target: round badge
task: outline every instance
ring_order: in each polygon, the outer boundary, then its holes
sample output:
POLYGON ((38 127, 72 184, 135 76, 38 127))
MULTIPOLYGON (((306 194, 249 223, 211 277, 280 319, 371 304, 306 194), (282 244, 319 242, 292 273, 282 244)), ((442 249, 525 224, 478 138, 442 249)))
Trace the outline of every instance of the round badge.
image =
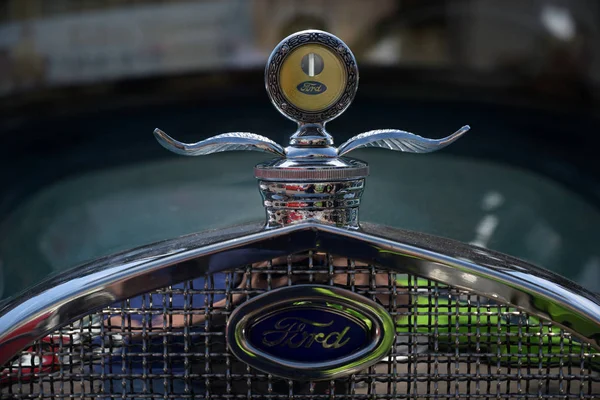
POLYGON ((348 46, 335 36, 326 32, 314 30, 309 30, 296 33, 286 38, 275 48, 268 61, 265 73, 266 87, 272 102, 282 114, 299 123, 324 123, 340 115, 352 102, 358 86, 358 71, 355 59, 348 46))

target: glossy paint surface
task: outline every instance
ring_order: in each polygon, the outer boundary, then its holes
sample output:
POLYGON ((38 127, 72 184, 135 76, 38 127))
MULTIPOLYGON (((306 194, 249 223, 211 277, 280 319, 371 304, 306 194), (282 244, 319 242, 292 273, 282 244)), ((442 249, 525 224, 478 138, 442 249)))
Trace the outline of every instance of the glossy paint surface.
MULTIPOLYGON (((264 158, 264 154, 231 153, 201 158, 176 158, 84 175, 47 188, 22 205, 4 227, 10 234, 0 244, 4 273, 12 277, 10 285, 4 280, 4 298, 35 284, 48 275, 106 255, 145 244, 190 233, 265 219, 257 184, 252 175, 252 166, 264 158), (218 174, 198 174, 209 170, 218 170, 218 174)), ((565 276, 592 290, 598 291, 600 264, 596 227, 600 225, 600 211, 551 180, 524 170, 493 163, 445 155, 413 156, 374 150, 356 151, 356 157, 369 160, 371 167, 359 216, 360 220, 429 233, 483 246, 521 258, 565 276)))

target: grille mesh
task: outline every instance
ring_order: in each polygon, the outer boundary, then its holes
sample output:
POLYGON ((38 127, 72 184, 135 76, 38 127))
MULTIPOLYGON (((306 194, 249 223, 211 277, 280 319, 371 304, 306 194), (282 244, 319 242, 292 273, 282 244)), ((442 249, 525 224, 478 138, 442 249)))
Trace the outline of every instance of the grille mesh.
POLYGON ((294 398, 298 399, 361 398, 537 398, 567 398, 590 399, 600 395, 600 358, 590 347, 550 323, 489 299, 431 281, 330 255, 310 253, 282 258, 200 278, 130 299, 92 314, 34 343, 3 368, 1 382, 2 399, 53 398, 140 398, 170 399, 197 398, 231 399, 294 398), (385 360, 353 376, 326 382, 301 382, 269 376, 240 362, 226 349, 225 326, 229 314, 247 299, 275 288, 306 283, 328 284, 346 288, 382 304, 396 321, 397 330, 394 348, 385 360))

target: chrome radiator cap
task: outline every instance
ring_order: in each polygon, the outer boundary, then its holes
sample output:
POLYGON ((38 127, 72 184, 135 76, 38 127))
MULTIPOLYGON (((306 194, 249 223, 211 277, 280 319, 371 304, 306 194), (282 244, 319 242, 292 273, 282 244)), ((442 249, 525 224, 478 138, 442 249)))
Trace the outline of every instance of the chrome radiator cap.
POLYGON ((249 132, 236 132, 221 134, 193 144, 181 143, 157 128, 154 133, 160 144, 175 153, 189 156, 204 155, 225 151, 248 150, 267 152, 279 157, 257 165, 254 170, 267 213, 267 228, 275 228, 303 221, 311 221, 353 229, 359 228, 358 209, 369 168, 366 162, 344 156, 355 149, 373 147, 412 153, 429 153, 443 148, 456 140, 469 130, 469 126, 464 126, 453 134, 441 139, 429 139, 404 131, 393 129, 380 129, 361 133, 335 148, 333 138, 325 128, 326 123, 342 114, 350 105, 357 91, 359 76, 354 55, 345 43, 331 33, 315 30, 307 30, 290 35, 278 44, 269 58, 265 71, 266 90, 274 106, 285 116, 298 124, 298 129, 290 138, 289 145, 285 148, 266 137, 249 132))

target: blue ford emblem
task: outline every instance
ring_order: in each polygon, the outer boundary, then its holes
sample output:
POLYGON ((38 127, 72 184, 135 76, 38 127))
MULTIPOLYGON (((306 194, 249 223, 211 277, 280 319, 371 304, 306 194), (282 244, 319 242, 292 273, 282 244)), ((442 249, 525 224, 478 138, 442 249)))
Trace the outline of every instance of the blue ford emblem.
POLYGON ((327 90, 327 86, 321 82, 311 81, 304 81, 297 85, 297 90, 305 94, 311 95, 315 95, 323 93, 327 90))
POLYGON ((316 307, 293 308, 276 311, 271 315, 255 323, 250 327, 249 338, 251 342, 267 353, 277 356, 283 355, 287 359, 300 362, 315 361, 326 361, 354 353, 368 343, 368 326, 362 321, 343 313, 339 313, 326 308, 316 307))
POLYGON ((316 380, 337 378, 355 373, 379 361, 389 352, 393 342, 395 329, 391 318, 384 308, 372 301, 353 292, 335 287, 315 285, 300 285, 274 290, 246 302, 232 313, 227 326, 227 338, 232 353, 244 362, 267 373, 287 378, 316 380))

